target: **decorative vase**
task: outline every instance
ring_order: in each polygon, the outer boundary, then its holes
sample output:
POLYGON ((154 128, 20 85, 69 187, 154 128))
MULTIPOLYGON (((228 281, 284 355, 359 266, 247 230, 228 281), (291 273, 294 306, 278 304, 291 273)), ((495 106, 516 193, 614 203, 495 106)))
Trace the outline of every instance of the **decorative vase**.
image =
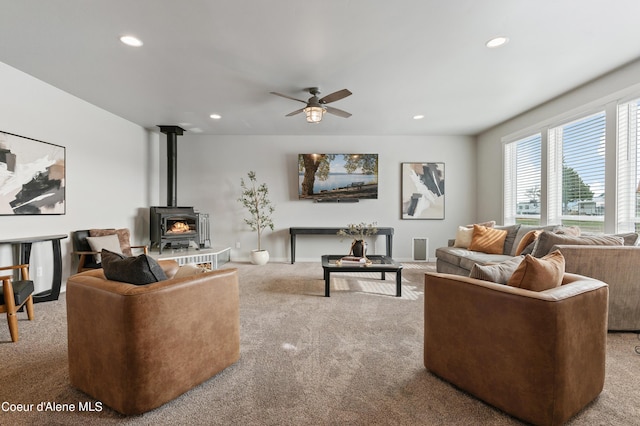
POLYGON ((252 250, 251 253, 251 263, 257 265, 263 265, 269 262, 269 252, 266 250, 252 250))
POLYGON ((354 257, 366 257, 366 253, 367 243, 363 240, 354 240, 351 247, 351 251, 354 257))

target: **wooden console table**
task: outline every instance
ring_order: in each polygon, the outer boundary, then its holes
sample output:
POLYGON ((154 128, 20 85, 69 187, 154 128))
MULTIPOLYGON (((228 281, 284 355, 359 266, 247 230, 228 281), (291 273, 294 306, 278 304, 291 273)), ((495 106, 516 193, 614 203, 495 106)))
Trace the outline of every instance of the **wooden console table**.
MULTIPOLYGON (((0 244, 11 244, 14 248, 14 257, 17 250, 17 257, 16 264, 29 264, 31 252, 32 243, 51 241, 53 252, 53 276, 51 289, 33 295, 33 299, 34 303, 58 300, 61 288, 62 274, 61 240, 69 236, 62 234, 60 235, 40 236, 0 240, 0 244)), ((29 277, 33 280, 32 276, 29 277)))
MULTIPOLYGON (((321 227, 291 227, 290 230, 291 258, 291 264, 295 264, 296 242, 296 235, 336 235, 339 230, 345 228, 321 227)), ((386 255, 391 258, 392 256, 392 249, 394 228, 377 228, 378 231, 376 235, 386 235, 386 255)))

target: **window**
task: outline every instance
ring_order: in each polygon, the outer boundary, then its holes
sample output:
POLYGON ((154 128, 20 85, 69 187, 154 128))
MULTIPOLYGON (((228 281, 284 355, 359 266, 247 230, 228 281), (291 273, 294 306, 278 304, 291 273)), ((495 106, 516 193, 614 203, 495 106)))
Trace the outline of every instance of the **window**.
POLYGON ((617 232, 640 232, 640 145, 638 141, 640 137, 640 99, 636 99, 630 102, 618 105, 618 141, 617 206, 617 232))
POLYGON ((640 96, 637 92, 621 102, 612 96, 603 99, 601 106, 579 115, 573 115, 573 120, 567 113, 560 118, 550 120, 528 131, 531 136, 516 140, 508 140, 504 146, 504 224, 524 223, 529 224, 579 226, 583 232, 610 233, 640 232, 640 96))
POLYGON ((541 134, 539 133, 505 145, 505 158, 510 159, 505 164, 505 223, 517 223, 535 225, 540 225, 541 201, 541 134))
POLYGON ((549 129, 549 173, 548 180, 550 189, 549 194, 549 223, 559 223, 569 226, 579 226, 583 231, 604 232, 605 189, 605 135, 606 115, 603 111, 560 126, 549 129))

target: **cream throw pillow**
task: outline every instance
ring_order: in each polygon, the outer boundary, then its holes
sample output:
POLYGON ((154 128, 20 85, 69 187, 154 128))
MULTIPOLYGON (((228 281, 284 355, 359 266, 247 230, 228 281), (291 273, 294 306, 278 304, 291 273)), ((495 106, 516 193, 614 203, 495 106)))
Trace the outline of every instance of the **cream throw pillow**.
POLYGON ((473 235, 473 228, 469 228, 465 226, 459 226, 456 235, 455 240, 454 247, 461 248, 468 248, 471 242, 473 235))
MULTIPOLYGON (((93 251, 99 253, 104 249, 115 253, 122 254, 122 252, 118 236, 115 234, 111 234, 113 235, 109 235, 94 237, 88 237, 86 238, 92 250, 93 251)), ((101 263, 101 255, 99 254, 94 255, 94 256, 97 263, 101 263)))

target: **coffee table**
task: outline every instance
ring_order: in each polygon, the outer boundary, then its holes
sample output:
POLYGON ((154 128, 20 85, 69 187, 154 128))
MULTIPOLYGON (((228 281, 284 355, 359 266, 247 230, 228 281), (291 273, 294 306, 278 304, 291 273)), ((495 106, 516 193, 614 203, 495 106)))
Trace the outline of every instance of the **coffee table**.
POLYGON ((390 257, 385 255, 370 255, 366 257, 373 262, 368 266, 353 264, 348 264, 336 265, 336 260, 341 259, 345 255, 322 255, 322 266, 324 271, 325 289, 325 297, 330 297, 330 274, 333 272, 380 272, 383 281, 387 272, 396 272, 396 297, 401 297, 401 281, 402 265, 394 260, 390 257))

